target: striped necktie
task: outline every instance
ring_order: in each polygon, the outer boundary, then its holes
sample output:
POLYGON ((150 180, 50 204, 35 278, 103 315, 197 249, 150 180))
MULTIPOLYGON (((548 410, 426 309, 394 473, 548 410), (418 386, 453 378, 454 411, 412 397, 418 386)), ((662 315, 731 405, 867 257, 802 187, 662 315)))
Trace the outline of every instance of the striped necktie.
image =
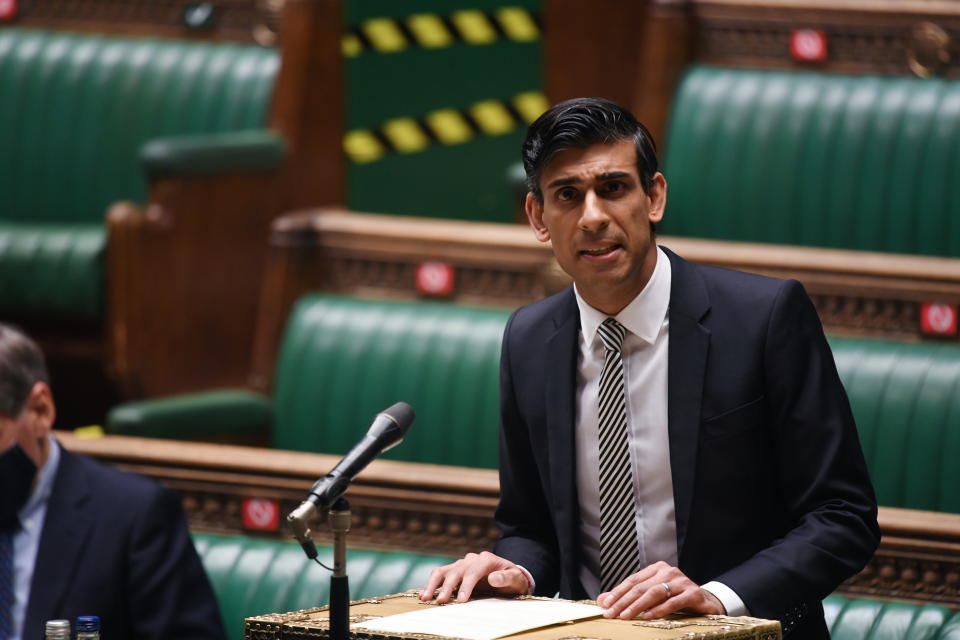
POLYGON ((605 348, 605 357, 599 381, 599 481, 601 529, 600 542, 601 592, 609 591, 639 569, 639 552, 636 532, 633 478, 629 452, 629 440, 627 428, 622 349, 626 329, 613 318, 609 318, 600 325, 598 332, 605 348))
POLYGON ((13 629, 14 583, 13 568, 13 530, 0 531, 0 640, 7 640, 12 637, 13 629))

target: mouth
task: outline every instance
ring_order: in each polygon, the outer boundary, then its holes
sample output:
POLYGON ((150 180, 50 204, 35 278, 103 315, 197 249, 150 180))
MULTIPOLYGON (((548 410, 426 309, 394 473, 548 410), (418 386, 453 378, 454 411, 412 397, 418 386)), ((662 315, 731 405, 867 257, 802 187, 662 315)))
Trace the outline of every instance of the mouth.
POLYGON ((582 256, 589 259, 601 259, 610 257, 616 254, 623 247, 619 244, 612 244, 599 247, 581 250, 577 253, 582 256))

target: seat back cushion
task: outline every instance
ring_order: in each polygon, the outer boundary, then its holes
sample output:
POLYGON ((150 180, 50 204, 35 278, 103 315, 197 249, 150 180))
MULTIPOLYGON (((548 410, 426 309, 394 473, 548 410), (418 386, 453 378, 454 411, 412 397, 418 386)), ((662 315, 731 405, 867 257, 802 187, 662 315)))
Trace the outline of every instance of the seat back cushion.
POLYGON ((104 304, 104 287, 103 264, 105 244, 105 232, 103 223, 36 224, 5 220, 0 212, 0 315, 7 318, 29 318, 35 315, 46 317, 54 316, 78 325, 93 324, 101 317, 104 304))
POLYGON ((21 319, 57 317, 72 322, 91 324, 103 317, 104 297, 105 214, 110 204, 119 200, 145 201, 146 184, 137 155, 141 144, 156 137, 264 128, 279 60, 276 49, 247 45, 91 35, 8 27, 0 29, 0 192, 0 275, 0 308, 0 315, 21 319))
POLYGON ((0 28, 0 133, 0 193, 4 194, 3 218, 34 222, 102 222, 108 205, 120 199, 144 201, 145 183, 136 155, 143 142, 156 137, 264 128, 279 60, 276 49, 251 45, 81 34, 14 28, 0 28))
POLYGON ((675 92, 664 150, 664 172, 669 184, 668 206, 662 227, 663 233, 710 238, 960 257, 960 148, 960 81, 946 80, 692 66, 675 92))
POLYGON ((853 598, 832 595, 824 600, 824 609, 832 640, 937 640, 947 628, 951 613, 949 609, 935 605, 924 605, 853 598))
MULTIPOLYGON (((267 613, 286 612, 326 605, 329 599, 329 572, 308 559, 298 543, 262 538, 194 532, 194 542, 215 591, 229 640, 243 640, 243 618, 267 613)), ((448 557, 393 551, 349 550, 347 556, 347 570, 352 600, 399 592, 424 586, 432 569, 454 560, 448 557)), ((318 546, 320 560, 332 567, 332 547, 318 546)))
POLYGON ((342 454, 359 441, 378 412, 401 400, 413 406, 417 416, 404 441, 384 456, 409 461, 496 468, 499 415, 499 359, 502 334, 509 311, 424 302, 389 302, 325 295, 311 295, 300 300, 291 314, 278 357, 273 394, 275 413, 273 443, 275 447, 342 454))
POLYGON ((909 343, 866 339, 830 338, 831 347, 857 422, 860 438, 880 505, 960 513, 960 435, 960 347, 951 344, 909 343))

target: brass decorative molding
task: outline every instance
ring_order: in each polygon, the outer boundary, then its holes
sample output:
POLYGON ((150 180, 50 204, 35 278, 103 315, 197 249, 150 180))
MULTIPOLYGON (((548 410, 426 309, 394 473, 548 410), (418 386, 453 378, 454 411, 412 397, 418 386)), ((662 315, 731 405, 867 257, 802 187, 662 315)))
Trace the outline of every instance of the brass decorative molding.
POLYGON ((907 60, 910 70, 919 77, 929 77, 943 74, 944 70, 950 66, 953 57, 952 53, 953 41, 950 35, 941 27, 933 22, 926 21, 918 24, 913 28, 907 50, 907 60))

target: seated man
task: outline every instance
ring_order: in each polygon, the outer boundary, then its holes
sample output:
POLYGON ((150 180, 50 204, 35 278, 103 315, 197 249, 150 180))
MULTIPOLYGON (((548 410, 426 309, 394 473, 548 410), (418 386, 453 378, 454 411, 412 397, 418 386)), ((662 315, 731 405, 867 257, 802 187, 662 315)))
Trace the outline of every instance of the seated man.
POLYGON ((42 352, 31 339, 9 326, 0 324, 0 640, 43 638, 45 620, 56 619, 74 620, 81 615, 100 616, 103 640, 169 639, 221 639, 225 637, 214 593, 189 536, 179 497, 144 478, 116 470, 63 449, 50 432, 55 418, 55 405, 42 352))
POLYGON ((576 99, 556 105, 531 125, 522 149, 528 185, 525 209, 536 238, 551 245, 558 263, 573 279, 574 287, 514 312, 504 332, 501 362, 501 494, 496 516, 502 535, 493 553, 472 554, 434 572, 420 597, 466 600, 475 588, 507 595, 532 591, 538 595, 597 599, 609 618, 658 617, 677 611, 705 614, 751 615, 781 620, 785 634, 806 639, 829 637, 820 600, 867 563, 879 541, 876 502, 849 405, 815 310, 799 283, 692 264, 655 243, 655 224, 663 217, 668 192, 649 133, 629 112, 603 99, 576 99))

